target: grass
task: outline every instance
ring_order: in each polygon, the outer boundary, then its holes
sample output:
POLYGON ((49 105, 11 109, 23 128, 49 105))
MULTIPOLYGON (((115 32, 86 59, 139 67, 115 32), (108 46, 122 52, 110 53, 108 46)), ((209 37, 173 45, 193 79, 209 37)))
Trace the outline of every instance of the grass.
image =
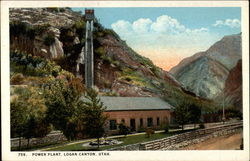
POLYGON ((147 79, 147 78, 140 73, 136 71, 126 67, 125 67, 123 68, 122 69, 121 76, 117 79, 121 80, 125 80, 135 85, 143 87, 153 88, 153 87, 147 79))
MULTIPOLYGON (((148 136, 145 134, 130 136, 117 138, 117 140, 124 142, 122 144, 99 147, 101 148, 99 150, 106 150, 112 148, 126 145, 140 143, 155 140, 171 136, 176 134, 186 132, 191 130, 184 130, 185 131, 180 131, 165 133, 158 133, 154 134, 150 137, 146 137, 148 136)), ((78 144, 68 145, 67 145, 60 147, 52 148, 48 150, 50 151, 94 151, 99 149, 95 148, 83 147, 82 144, 84 143, 76 143, 78 144)), ((194 129, 190 129, 192 130, 194 129)))

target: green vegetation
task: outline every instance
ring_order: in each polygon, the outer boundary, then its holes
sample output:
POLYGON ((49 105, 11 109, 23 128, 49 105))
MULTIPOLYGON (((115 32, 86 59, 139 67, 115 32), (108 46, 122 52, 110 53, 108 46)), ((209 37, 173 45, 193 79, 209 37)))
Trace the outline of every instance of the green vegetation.
POLYGON ((191 121, 189 122, 194 124, 194 128, 196 124, 200 122, 201 114, 201 108, 195 104, 190 104, 189 108, 190 116, 189 120, 191 121))
POLYGON ((126 126, 124 122, 122 122, 118 125, 119 129, 119 133, 120 135, 124 135, 126 138, 127 135, 127 133, 128 135, 130 131, 128 126, 126 126))
POLYGON ((94 53, 95 51, 95 55, 96 54, 100 57, 104 56, 106 53, 103 47, 101 47, 103 46, 99 47, 96 49, 95 49, 94 53))
POLYGON ((23 22, 15 21, 16 22, 11 22, 10 25, 10 35, 13 36, 17 37, 23 35, 28 37, 33 40, 36 37, 34 36, 40 35, 46 31, 50 25, 48 24, 41 25, 35 26, 31 26, 23 22))
POLYGON ((44 91, 45 97, 45 101, 47 108, 48 106, 47 118, 48 120, 56 129, 61 130, 68 140, 72 140, 76 138, 79 132, 79 130, 75 122, 74 121, 74 116, 76 109, 81 108, 83 103, 80 99, 81 95, 84 91, 84 88, 80 80, 76 78, 75 78, 68 82, 61 80, 52 81, 49 85, 50 86, 46 86, 44 91))
POLYGON ((83 120, 83 121, 85 124, 85 132, 88 136, 92 137, 97 138, 98 142, 98 149, 99 147, 99 139, 103 136, 105 132, 104 127, 108 117, 105 114, 104 116, 104 112, 106 108, 100 100, 100 98, 98 98, 98 94, 95 90, 91 89, 87 89, 86 98, 89 101, 85 101, 84 104, 85 109, 82 109, 79 114, 80 116, 83 115, 85 116, 83 120))
POLYGON ((85 34, 86 30, 85 26, 86 28, 86 22, 82 20, 81 21, 77 21, 74 25, 73 28, 75 28, 76 32, 77 36, 78 34, 79 40, 82 42, 80 43, 84 43, 85 40, 84 39, 85 34))
MULTIPOLYGON (((47 108, 45 105, 45 101, 43 95, 40 94, 39 89, 34 87, 28 88, 24 88, 20 87, 22 88, 17 88, 18 92, 17 91, 18 94, 12 99, 11 104, 11 137, 24 137, 28 139, 28 142, 27 147, 29 147, 29 139, 33 137, 42 137, 46 135, 50 132, 51 129, 49 124, 46 120, 46 116, 47 108)), ((19 150, 20 148, 20 140, 19 142, 19 150)))
POLYGON ((103 31, 104 35, 111 35, 115 37, 118 41, 122 41, 121 40, 119 36, 114 30, 110 29, 104 29, 103 31))
POLYGON ((24 79, 25 79, 23 75, 24 74, 18 73, 15 74, 11 77, 10 82, 11 84, 20 85, 24 83, 24 79))
POLYGON ((85 101, 82 97, 85 91, 85 89, 80 79, 76 78, 72 78, 71 80, 58 79, 52 80, 41 87, 26 86, 18 88, 12 93, 11 108, 11 133, 12 137, 24 137, 29 140, 32 137, 41 137, 46 135, 52 127, 58 130, 61 130, 68 140, 73 140, 86 137, 94 137, 98 139, 104 135, 104 128, 107 117, 103 113, 105 108, 99 98, 97 98, 97 92, 90 90, 86 90, 85 101))
MULTIPOLYGON (((115 145, 106 146, 100 147, 99 151, 100 150, 106 150, 108 149, 117 147, 126 145, 140 143, 155 140, 160 139, 171 136, 177 134, 189 131, 191 130, 183 130, 185 131, 180 131, 165 133, 157 133, 153 134, 149 137, 145 134, 131 136, 116 138, 118 141, 122 141, 123 143, 115 145)), ((99 150, 95 148, 85 147, 81 145, 84 143, 78 143, 76 144, 70 145, 66 145, 61 147, 53 148, 49 149, 49 151, 82 151, 95 150, 99 150)))
POLYGON ((47 60, 39 57, 17 52, 11 52, 10 56, 11 62, 11 84, 20 85, 28 84, 22 88, 27 89, 31 89, 36 88, 28 100, 26 96, 27 91, 17 88, 11 92, 12 98, 15 98, 11 101, 12 115, 12 122, 17 122, 21 124, 12 123, 12 133, 13 137, 17 137, 22 136, 28 139, 32 137, 45 136, 45 124, 49 127, 53 126, 55 129, 63 131, 64 135, 70 140, 86 137, 96 137, 98 138, 102 136, 104 131, 103 127, 106 117, 102 116, 104 109, 102 103, 97 98, 97 93, 87 91, 85 97, 90 100, 88 102, 84 102, 81 97, 84 95, 85 89, 81 80, 76 78, 70 73, 64 70, 53 62, 47 60), (38 103, 47 109, 39 113, 39 114, 43 113, 43 120, 36 118, 37 114, 30 109, 40 109, 34 106, 39 106, 38 103), (90 127, 93 120, 97 120, 101 124, 96 123, 90 127), (30 101, 30 99, 36 96, 36 100, 30 101), (25 104, 30 102, 29 106, 25 104), (30 83, 34 81, 34 85, 30 83), (17 110, 17 114, 13 112, 17 110), (25 109, 29 107, 29 110, 25 109), (87 122, 91 121, 91 123, 87 122))
POLYGON ((55 37, 53 35, 49 34, 44 38, 44 44, 48 46, 52 45, 52 43, 53 45, 55 41, 55 37))
POLYGON ((37 80, 39 83, 39 78, 42 84, 43 81, 54 79, 52 78, 60 75, 64 75, 66 77, 70 77, 74 76, 70 73, 64 70, 53 62, 40 57, 34 56, 19 52, 11 52, 10 55, 11 84, 21 84, 26 81, 35 81, 37 80), (36 79, 35 78, 36 76, 38 78, 36 79))
POLYGON ((152 87, 152 86, 149 80, 148 81, 146 77, 145 77, 139 72, 126 67, 123 67, 122 69, 121 76, 119 78, 120 80, 124 80, 133 84, 136 85, 143 87, 148 87, 148 88, 152 87))
POLYGON ((194 103, 190 102, 187 100, 185 101, 183 101, 176 106, 175 107, 174 111, 175 117, 176 122, 181 125, 182 125, 182 130, 184 129, 184 125, 188 123, 193 123, 195 128, 195 124, 196 124, 200 122, 201 112, 201 108, 194 103))
POLYGON ((182 125, 182 130, 184 130, 184 125, 188 123, 190 118, 190 114, 191 115, 189 111, 189 106, 191 106, 187 103, 182 103, 184 104, 179 104, 177 107, 176 105, 174 111, 175 115, 175 119, 178 124, 182 125))
POLYGON ((146 134, 149 139, 155 132, 152 128, 148 128, 147 130, 146 128, 146 134))

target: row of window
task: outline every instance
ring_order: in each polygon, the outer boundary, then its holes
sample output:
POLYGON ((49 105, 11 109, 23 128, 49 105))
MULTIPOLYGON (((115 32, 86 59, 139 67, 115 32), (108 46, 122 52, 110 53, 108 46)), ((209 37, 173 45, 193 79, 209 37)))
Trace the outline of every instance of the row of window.
MULTIPOLYGON (((110 127, 110 130, 116 130, 117 128, 117 124, 116 120, 110 120, 110 125, 109 123, 110 127)), ((153 119, 154 118, 150 117, 148 118, 147 119, 147 127, 152 127, 153 125, 153 119)), ((135 120, 136 119, 130 119, 130 128, 134 129, 135 130, 136 125, 135 120)), ((160 119, 158 116, 156 120, 156 125, 159 126, 160 124, 160 119)), ((138 126, 142 127, 144 126, 143 123, 143 118, 140 118, 140 125, 138 126)), ((125 123, 125 120, 123 119, 122 118, 121 122, 125 123)))

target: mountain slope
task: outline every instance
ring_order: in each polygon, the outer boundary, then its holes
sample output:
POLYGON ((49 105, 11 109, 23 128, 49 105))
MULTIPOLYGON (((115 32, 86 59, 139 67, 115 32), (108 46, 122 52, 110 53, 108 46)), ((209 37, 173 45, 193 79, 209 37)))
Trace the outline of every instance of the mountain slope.
POLYGON ((180 83, 181 83, 189 90, 202 97, 211 99, 218 95, 224 88, 225 82, 228 76, 230 70, 236 65, 238 60, 241 59, 241 33, 236 35, 232 35, 223 37, 222 39, 210 47, 207 51, 198 53, 192 56, 181 61, 177 66, 173 67, 170 71, 180 83))
POLYGON ((238 109, 242 111, 242 60, 239 60, 236 66, 231 70, 227 79, 225 83, 225 87, 223 91, 218 98, 222 98, 224 94, 225 99, 227 103, 232 105, 238 109))
MULTIPOLYGON (((68 8, 12 8, 10 11, 10 49, 12 53, 11 60, 12 64, 11 68, 12 75, 20 73, 26 77, 39 75, 34 73, 32 74, 26 70, 14 70, 21 66, 26 69, 36 71, 39 64, 34 63, 33 58, 38 57, 42 57, 59 66, 66 71, 70 72, 81 77, 84 83, 84 65, 81 65, 79 73, 76 72, 76 62, 85 43, 85 17, 79 13, 75 12, 68 8), (23 58, 17 53, 25 53, 32 56, 24 56, 25 60, 25 64, 29 65, 29 69, 22 65, 23 58)), ((135 52, 123 41, 119 37, 113 30, 105 29, 96 19, 94 22, 94 54, 95 84, 99 89, 100 94, 109 95, 132 96, 162 96, 162 88, 167 84, 176 88, 182 89, 181 85, 169 73, 154 65, 151 60, 140 55, 135 52)), ((54 72, 54 69, 48 73, 55 73, 54 77, 62 77, 59 72, 54 72)), ((54 65, 53 68, 59 68, 54 65)), ((40 74, 39 77, 44 76, 40 74)))

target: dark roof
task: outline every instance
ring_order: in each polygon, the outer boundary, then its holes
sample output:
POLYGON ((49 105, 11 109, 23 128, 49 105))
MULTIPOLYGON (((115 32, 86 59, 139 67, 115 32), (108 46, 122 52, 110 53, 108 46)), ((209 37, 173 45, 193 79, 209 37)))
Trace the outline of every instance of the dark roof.
POLYGON ((158 97, 117 97, 105 96, 101 96, 100 98, 101 100, 107 108, 106 111, 123 111, 142 110, 169 110, 173 108, 172 106, 162 99, 158 97))

